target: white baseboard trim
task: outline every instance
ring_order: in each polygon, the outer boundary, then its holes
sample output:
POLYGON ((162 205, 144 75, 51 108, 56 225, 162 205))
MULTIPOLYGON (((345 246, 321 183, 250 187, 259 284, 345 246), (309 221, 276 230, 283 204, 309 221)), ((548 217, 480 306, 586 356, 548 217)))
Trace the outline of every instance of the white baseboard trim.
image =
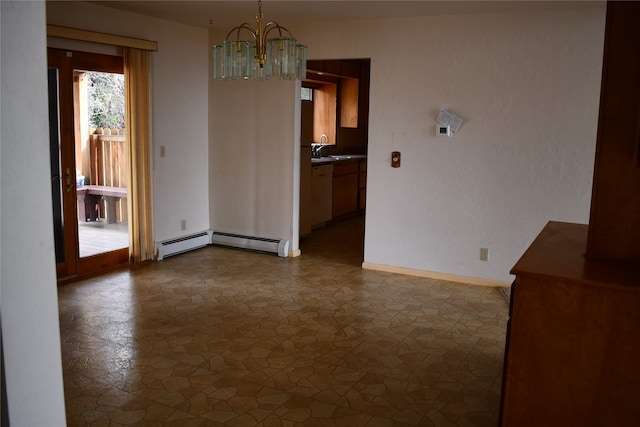
POLYGON ((438 280, 442 280, 489 287, 510 287, 512 283, 481 278, 465 276, 414 269, 364 262, 363 261, 362 268, 364 269, 387 272, 422 277, 438 280))
POLYGON ((301 256, 301 250, 299 249, 297 250, 289 251, 289 257, 296 257, 301 256))

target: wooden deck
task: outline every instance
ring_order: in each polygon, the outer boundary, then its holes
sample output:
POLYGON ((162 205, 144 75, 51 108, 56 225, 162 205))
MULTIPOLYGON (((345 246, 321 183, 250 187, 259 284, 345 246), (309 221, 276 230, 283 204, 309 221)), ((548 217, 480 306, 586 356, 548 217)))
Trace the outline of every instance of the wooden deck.
POLYGON ((79 247, 80 257, 85 257, 118 249, 129 247, 128 230, 128 222, 120 222, 109 224, 105 219, 93 222, 78 222, 79 247))

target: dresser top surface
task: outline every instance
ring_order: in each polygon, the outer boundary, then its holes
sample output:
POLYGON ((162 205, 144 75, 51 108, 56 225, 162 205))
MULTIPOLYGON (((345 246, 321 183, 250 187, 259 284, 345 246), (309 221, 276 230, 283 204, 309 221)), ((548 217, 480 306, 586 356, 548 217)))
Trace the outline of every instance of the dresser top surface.
POLYGON ((525 252, 510 272, 520 277, 521 275, 570 280, 587 284, 629 287, 640 289, 640 263, 621 262, 589 258, 585 257, 587 244, 588 226, 583 224, 578 224, 559 222, 549 222, 525 252))

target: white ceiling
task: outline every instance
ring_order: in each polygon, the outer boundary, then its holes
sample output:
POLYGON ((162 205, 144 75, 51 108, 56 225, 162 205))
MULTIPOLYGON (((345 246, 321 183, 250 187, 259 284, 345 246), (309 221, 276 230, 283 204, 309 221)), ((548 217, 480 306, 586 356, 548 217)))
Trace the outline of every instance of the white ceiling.
MULTIPOLYGON (((298 24, 306 22, 339 21, 433 15, 498 12, 527 9, 556 8, 591 6, 602 2, 598 0, 565 1, 557 0, 535 1, 462 1, 450 1, 354 0, 342 1, 330 0, 263 0, 263 12, 266 21, 273 20, 284 26, 293 21, 298 24)), ((223 1, 172 0, 168 1, 136 0, 107 0, 105 1, 91 1, 91 3, 205 28, 226 29, 246 22, 254 25, 258 1, 249 0, 223 1)))

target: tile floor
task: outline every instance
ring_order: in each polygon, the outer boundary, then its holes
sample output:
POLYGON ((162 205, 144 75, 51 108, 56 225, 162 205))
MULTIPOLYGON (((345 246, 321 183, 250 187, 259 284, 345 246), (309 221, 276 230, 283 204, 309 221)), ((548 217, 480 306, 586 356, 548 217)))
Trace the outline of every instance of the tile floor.
POLYGON ((401 426, 497 425, 502 363, 508 306, 499 290, 386 273, 362 270, 362 223, 358 218, 318 230, 302 243, 303 256, 296 259, 209 247, 129 271, 112 273, 96 278, 59 287, 62 351, 68 425, 215 426, 401 426))

